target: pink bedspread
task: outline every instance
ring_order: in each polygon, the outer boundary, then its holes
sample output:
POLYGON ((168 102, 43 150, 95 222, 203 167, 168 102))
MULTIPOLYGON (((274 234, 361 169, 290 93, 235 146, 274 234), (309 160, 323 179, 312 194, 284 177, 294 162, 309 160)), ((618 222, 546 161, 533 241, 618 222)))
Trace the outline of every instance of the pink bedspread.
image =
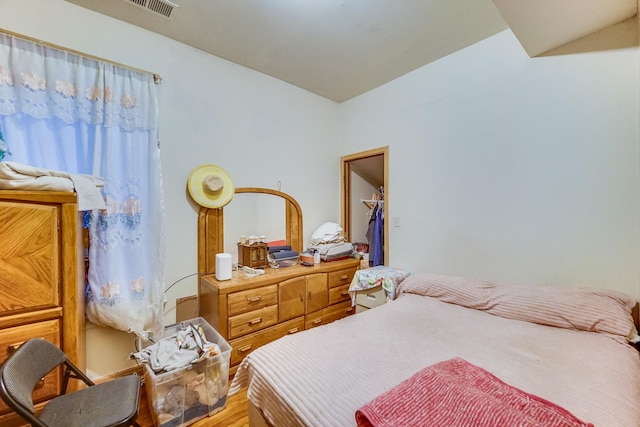
POLYGON ((472 364, 461 358, 454 358, 430 366, 421 370, 408 379, 374 399, 356 411, 356 423, 361 427, 423 426, 438 427, 462 427, 473 426, 477 427, 512 426, 536 426, 553 427, 594 426, 589 423, 582 422, 566 410, 537 396, 525 392, 502 381, 487 371, 472 364))

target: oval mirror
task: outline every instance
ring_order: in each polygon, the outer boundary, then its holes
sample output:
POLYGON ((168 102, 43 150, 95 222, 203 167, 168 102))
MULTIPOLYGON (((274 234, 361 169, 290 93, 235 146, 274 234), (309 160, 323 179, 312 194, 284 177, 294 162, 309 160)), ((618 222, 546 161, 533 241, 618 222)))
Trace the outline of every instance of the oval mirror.
POLYGON ((231 202, 224 209, 224 252, 232 254, 233 262, 237 262, 237 244, 243 236, 247 237, 254 236, 264 236, 267 242, 286 241, 286 216, 285 201, 281 198, 270 194, 258 193, 241 193, 235 195, 231 202))
POLYGON ((298 202, 287 194, 276 190, 261 188, 236 188, 233 199, 225 207, 214 209, 201 207, 199 215, 198 224, 198 272, 207 274, 215 272, 215 254, 225 252, 232 254, 233 262, 237 262, 237 244, 242 236, 264 236, 268 242, 281 242, 283 239, 285 244, 291 245, 293 250, 301 252, 303 248, 302 239, 302 213, 298 202))

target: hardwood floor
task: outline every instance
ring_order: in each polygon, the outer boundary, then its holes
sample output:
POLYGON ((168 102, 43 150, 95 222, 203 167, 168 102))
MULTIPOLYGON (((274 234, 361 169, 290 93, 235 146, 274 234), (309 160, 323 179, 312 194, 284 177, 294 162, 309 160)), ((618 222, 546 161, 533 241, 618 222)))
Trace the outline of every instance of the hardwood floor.
MULTIPOLYGON (((247 400, 246 389, 242 391, 232 396, 228 396, 226 407, 221 411, 211 416, 202 419, 192 424, 193 427, 249 427, 248 414, 248 404, 247 400)), ((143 385, 142 390, 138 418, 135 420, 143 427, 153 427, 154 425, 147 399, 145 388, 143 385)))

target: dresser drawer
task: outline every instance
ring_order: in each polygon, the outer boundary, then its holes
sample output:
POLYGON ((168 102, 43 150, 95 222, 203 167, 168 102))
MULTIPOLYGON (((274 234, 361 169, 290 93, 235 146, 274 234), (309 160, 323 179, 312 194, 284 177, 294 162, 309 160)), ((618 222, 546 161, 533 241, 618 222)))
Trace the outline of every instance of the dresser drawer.
POLYGON ((351 301, 347 301, 334 305, 306 316, 305 328, 308 329, 330 323, 334 321, 353 314, 355 313, 355 308, 352 306, 351 301))
MULTIPOLYGON (((24 427, 28 425, 25 420, 16 413, 12 411, 11 412, 7 411, 6 413, 0 415, 0 426, 5 427, 24 427)), ((47 402, 43 402, 35 405, 34 404, 37 414, 42 410, 46 403, 47 402)))
POLYGON ((354 267, 333 272, 328 273, 328 284, 329 288, 331 288, 347 284, 348 285, 350 284, 356 271, 357 267, 354 267))
POLYGON ((276 324, 278 320, 278 309, 277 305, 273 305, 229 318, 229 338, 231 339, 239 337, 243 335, 263 329, 276 324))
POLYGON ((357 305, 362 306, 368 308, 373 308, 383 304, 386 302, 386 293, 381 285, 374 288, 368 290, 358 291, 357 290, 355 299, 357 305))
POLYGON ((233 316, 269 306, 277 304, 278 293, 277 292, 277 285, 271 285, 255 289, 229 294, 228 299, 228 315, 233 316))
POLYGON ((350 284, 346 284, 337 287, 329 288, 329 304, 332 305, 344 301, 350 300, 350 295, 348 291, 350 284))
POLYGON ((247 354, 263 345, 282 337, 288 335, 304 330, 304 316, 274 326, 228 342, 232 348, 230 362, 231 366, 238 365, 247 354))
MULTIPOLYGON (((31 324, 0 330, 0 362, 4 361, 19 345, 31 338, 44 338, 60 347, 60 329, 61 325, 59 320, 50 320, 31 324)), ((33 395, 34 403, 40 402, 51 398, 59 394, 61 383, 61 375, 60 368, 49 374, 37 385, 33 395)), ((0 400, 0 414, 11 412, 4 402, 0 400)))

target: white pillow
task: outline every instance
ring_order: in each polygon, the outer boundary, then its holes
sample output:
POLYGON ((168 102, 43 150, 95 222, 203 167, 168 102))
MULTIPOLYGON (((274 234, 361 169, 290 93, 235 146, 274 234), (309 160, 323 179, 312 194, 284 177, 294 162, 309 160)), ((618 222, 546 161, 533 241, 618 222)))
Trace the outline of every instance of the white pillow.
POLYGON ((631 313, 636 301, 625 293, 610 290, 587 288, 567 288, 496 284, 481 280, 462 277, 419 273, 411 276, 402 282, 398 289, 398 293, 415 293, 439 299, 446 302, 484 311, 502 317, 569 329, 606 333, 622 336, 631 341, 637 334, 636 328, 631 313))

